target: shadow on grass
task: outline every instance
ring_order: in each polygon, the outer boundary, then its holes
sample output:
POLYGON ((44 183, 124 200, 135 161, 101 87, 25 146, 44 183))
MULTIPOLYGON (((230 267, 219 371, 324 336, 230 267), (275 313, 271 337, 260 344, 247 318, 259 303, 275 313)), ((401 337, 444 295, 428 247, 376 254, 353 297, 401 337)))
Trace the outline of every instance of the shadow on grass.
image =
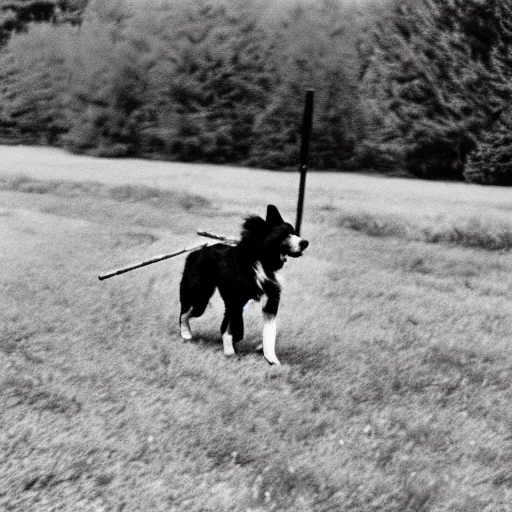
MULTIPOLYGON (((212 329, 207 331, 199 332, 195 334, 193 339, 186 343, 191 343, 202 350, 210 350, 218 352, 223 352, 223 343, 221 334, 212 329)), ((243 358, 256 354, 262 354, 262 349, 258 348, 259 343, 256 334, 252 336, 249 336, 236 345, 235 349, 236 351, 236 357, 243 358)))
POLYGON ((321 372, 323 373, 333 371, 334 367, 332 359, 327 350, 321 347, 306 347, 302 345, 290 346, 292 345, 287 345, 287 346, 277 350, 278 356, 283 363, 295 367, 303 372, 321 372))
MULTIPOLYGON (((302 374, 309 373, 320 373, 324 374, 329 373, 336 372, 337 368, 331 356, 326 348, 318 347, 307 347, 303 345, 285 345, 281 346, 277 341, 276 352, 280 362, 284 365, 294 367, 302 374)), ((191 344, 200 350, 223 353, 223 344, 221 334, 215 328, 205 330, 196 332, 192 340, 185 342, 191 344)), ((256 332, 250 334, 236 346, 236 357, 241 360, 254 356, 261 357, 263 362, 267 364, 264 359, 260 333, 256 332)), ((181 340, 177 331, 170 334, 181 340)))

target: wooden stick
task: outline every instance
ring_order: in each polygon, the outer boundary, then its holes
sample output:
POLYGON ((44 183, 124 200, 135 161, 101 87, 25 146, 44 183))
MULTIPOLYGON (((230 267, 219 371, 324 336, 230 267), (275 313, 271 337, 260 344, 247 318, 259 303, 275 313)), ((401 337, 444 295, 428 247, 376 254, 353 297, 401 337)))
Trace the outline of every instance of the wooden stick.
MULTIPOLYGON (((101 281, 139 268, 171 258, 187 252, 189 252, 200 249, 212 243, 206 242, 198 245, 190 246, 174 252, 156 256, 147 260, 129 265, 121 268, 100 274, 97 278, 101 281)), ((236 245, 239 240, 235 238, 203 231, 198 231, 197 234, 201 236, 221 241, 231 245, 236 245)))
POLYGON ((122 268, 101 274, 98 277, 100 281, 110 278, 114 276, 118 275, 161 261, 177 256, 184 253, 200 249, 210 244, 209 242, 187 247, 175 252, 156 256, 152 258, 138 263, 132 264, 122 268))
POLYGON ((235 245, 239 242, 239 239, 232 237, 227 236, 213 233, 206 231, 197 231, 197 235, 217 240, 224 242, 228 244, 235 245))

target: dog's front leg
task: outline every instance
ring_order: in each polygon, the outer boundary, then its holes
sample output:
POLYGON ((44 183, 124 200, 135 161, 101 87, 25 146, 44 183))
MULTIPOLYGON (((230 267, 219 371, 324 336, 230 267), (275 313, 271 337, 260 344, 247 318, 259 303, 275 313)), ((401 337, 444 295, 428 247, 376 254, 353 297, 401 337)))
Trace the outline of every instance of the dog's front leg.
POLYGON ((183 312, 180 316, 179 321, 180 331, 182 339, 187 341, 192 339, 192 334, 189 321, 192 315, 193 307, 190 307, 188 311, 183 312))
POLYGON ((264 318, 263 333, 263 353, 266 360, 271 364, 276 365, 281 365, 275 353, 275 349, 277 333, 277 327, 276 316, 268 313, 263 313, 264 318))
POLYGON ((263 329, 263 353, 266 360, 271 364, 276 365, 281 365, 275 353, 276 340, 277 334, 277 324, 276 317, 279 305, 280 289, 275 290, 271 290, 268 295, 268 299, 263 309, 263 318, 264 322, 263 329))

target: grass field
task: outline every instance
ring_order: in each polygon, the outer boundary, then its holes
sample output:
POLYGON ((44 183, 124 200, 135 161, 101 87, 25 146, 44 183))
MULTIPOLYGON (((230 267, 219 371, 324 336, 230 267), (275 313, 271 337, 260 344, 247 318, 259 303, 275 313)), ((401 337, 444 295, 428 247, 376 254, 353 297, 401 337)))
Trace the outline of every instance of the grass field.
POLYGON ((54 149, 0 147, 0 290, 0 510, 13 511, 364 511, 412 511, 504 512, 512 510, 512 256, 512 192, 506 189, 350 175, 309 174, 303 234, 312 244, 303 258, 287 263, 282 305, 279 317, 277 354, 284 366, 271 368, 254 349, 261 339, 261 321, 257 304, 247 312, 247 333, 238 358, 225 359, 220 338, 221 302, 216 297, 203 317, 191 324, 197 337, 187 344, 178 337, 178 285, 184 259, 179 257, 103 282, 96 280, 99 272, 194 243, 197 227, 237 235, 242 216, 250 212, 263 214, 267 203, 274 202, 289 220, 294 221, 297 175, 218 167, 76 157, 54 149))

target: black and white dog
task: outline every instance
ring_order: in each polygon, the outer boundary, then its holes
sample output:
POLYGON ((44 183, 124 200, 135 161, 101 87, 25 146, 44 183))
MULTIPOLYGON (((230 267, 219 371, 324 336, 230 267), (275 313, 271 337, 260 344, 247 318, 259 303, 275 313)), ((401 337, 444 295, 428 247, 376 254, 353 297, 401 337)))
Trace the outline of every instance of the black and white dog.
POLYGON ((225 304, 225 313, 221 328, 225 356, 235 355, 236 344, 244 338, 243 308, 250 299, 260 300, 262 296, 267 296, 263 306, 264 325, 263 330, 263 355, 270 364, 280 365, 275 353, 276 333, 276 316, 280 301, 281 287, 276 277, 277 271, 281 269, 287 260, 287 256, 299 258, 310 243, 296 235, 291 224, 284 222, 276 206, 268 205, 266 220, 258 216, 249 216, 243 223, 240 242, 235 247, 221 243, 205 247, 192 253, 187 257, 180 287, 180 299, 181 303, 180 324, 181 337, 185 340, 191 339, 192 335, 189 322, 191 318, 202 316, 214 292, 217 287, 225 304))

